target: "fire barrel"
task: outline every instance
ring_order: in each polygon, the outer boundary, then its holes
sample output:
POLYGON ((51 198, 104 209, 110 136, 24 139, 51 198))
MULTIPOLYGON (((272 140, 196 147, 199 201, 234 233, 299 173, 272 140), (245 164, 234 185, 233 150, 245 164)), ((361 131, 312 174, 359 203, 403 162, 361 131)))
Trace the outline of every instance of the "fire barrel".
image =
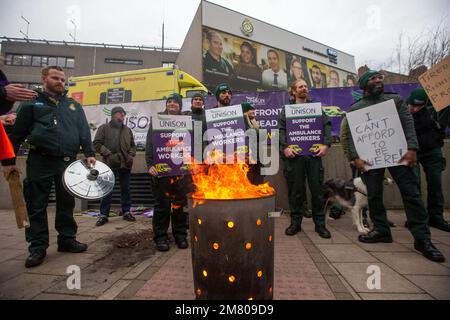
POLYGON ((193 199, 189 198, 189 216, 193 272, 195 297, 200 300, 220 300, 224 299, 249 300, 271 300, 273 296, 274 262, 274 220, 267 214, 275 209, 275 195, 265 197, 248 199, 222 200, 207 200, 193 208, 193 199))

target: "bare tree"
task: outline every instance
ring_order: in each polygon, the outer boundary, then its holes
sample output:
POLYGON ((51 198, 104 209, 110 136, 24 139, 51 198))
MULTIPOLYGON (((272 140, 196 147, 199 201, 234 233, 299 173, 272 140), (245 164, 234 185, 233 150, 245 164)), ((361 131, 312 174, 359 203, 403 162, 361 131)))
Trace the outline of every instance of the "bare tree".
POLYGON ((450 31, 449 16, 442 18, 436 26, 427 28, 421 32, 421 34, 414 36, 409 36, 409 34, 405 40, 405 33, 401 32, 398 39, 398 42, 390 59, 383 64, 386 70, 393 71, 397 71, 402 74, 408 74, 413 70, 421 66, 425 66, 428 68, 444 59, 450 52, 450 31))

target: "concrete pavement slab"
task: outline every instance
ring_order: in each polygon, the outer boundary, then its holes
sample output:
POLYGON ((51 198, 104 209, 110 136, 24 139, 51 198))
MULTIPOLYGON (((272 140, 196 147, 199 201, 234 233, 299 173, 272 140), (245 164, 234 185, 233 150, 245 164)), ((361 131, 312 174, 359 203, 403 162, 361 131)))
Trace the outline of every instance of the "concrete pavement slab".
POLYGON ((131 282, 131 280, 120 280, 115 283, 100 296, 99 295, 98 300, 112 300, 120 294, 131 282))
POLYGON ((363 293, 423 293, 423 290, 416 286, 392 269, 383 263, 379 262, 375 263, 368 263, 364 262, 362 263, 334 263, 333 265, 358 294, 363 293), (367 285, 368 278, 373 274, 367 274, 368 267, 372 265, 380 267, 380 277, 381 289, 370 289, 367 285))
POLYGON ((407 275, 406 278, 413 283, 424 290, 429 294, 436 299, 443 300, 450 300, 450 276, 438 276, 416 275, 407 275))
POLYGON ((407 244, 403 245, 395 242, 391 243, 363 243, 356 240, 355 243, 356 244, 364 250, 371 253, 376 252, 409 252, 412 250, 405 245, 407 244))
POLYGON ((65 294, 54 294, 46 293, 42 293, 33 298, 33 300, 94 300, 97 298, 90 296, 75 295, 65 294))
POLYGON ((13 259, 11 259, 0 263, 0 284, 10 279, 15 277, 20 274, 25 272, 27 270, 24 265, 24 261, 13 259))
POLYGON ((61 276, 54 276, 38 274, 31 274, 23 273, 1 284, 0 285, 0 299, 24 299, 28 300, 33 298, 50 287, 61 281, 61 276))
POLYGON ((29 252, 25 249, 21 248, 21 249, 16 248, 14 249, 8 248, 6 249, 2 249, 1 252, 2 253, 0 256, 0 263, 6 261, 10 259, 13 259, 19 256, 23 256, 23 255, 28 253, 29 252))
POLYGON ((81 271, 81 289, 76 289, 72 290, 68 289, 66 284, 67 278, 44 291, 47 293, 68 294, 99 297, 115 283, 123 277, 131 268, 116 268, 109 266, 98 265, 94 264, 81 271))
POLYGON ((354 244, 318 244, 317 246, 319 249, 330 262, 377 262, 378 260, 370 254, 365 251, 358 246, 354 244))
POLYGON ((55 257, 48 256, 44 263, 38 266, 33 268, 27 269, 27 273, 67 276, 67 270, 69 266, 73 265, 77 265, 82 269, 94 263, 94 261, 99 258, 97 255, 90 253, 60 253, 55 257))
POLYGON ((450 246, 450 236, 433 236, 432 239, 435 240, 439 241, 439 242, 447 245, 450 246))
POLYGON ((408 252, 394 253, 386 252, 386 253, 376 252, 372 254, 377 257, 381 261, 399 273, 405 275, 411 274, 420 275, 450 275, 450 270, 443 266, 438 263, 430 261, 424 257, 419 253, 408 252))
POLYGON ((407 244, 414 243, 414 239, 412 235, 408 229, 402 228, 401 230, 399 229, 397 230, 391 229, 393 241, 402 244, 407 244))
POLYGON ((402 294, 382 293, 362 293, 360 294, 363 300, 435 300, 433 297, 427 294, 402 294))

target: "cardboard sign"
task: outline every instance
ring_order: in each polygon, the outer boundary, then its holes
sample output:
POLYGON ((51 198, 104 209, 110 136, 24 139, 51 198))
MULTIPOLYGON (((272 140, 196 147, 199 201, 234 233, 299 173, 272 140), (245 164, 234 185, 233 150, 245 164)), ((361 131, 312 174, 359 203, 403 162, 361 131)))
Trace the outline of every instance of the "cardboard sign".
POLYGON ((192 118, 188 116, 169 115, 157 114, 152 116, 153 142, 153 153, 154 165, 160 177, 165 176, 174 176, 186 174, 190 174, 190 160, 192 152, 192 118))
POLYGON ((318 151, 323 142, 323 124, 321 103, 307 103, 303 104, 293 104, 285 106, 286 122, 286 141, 288 145, 296 154, 301 156, 306 155, 315 155, 318 151))
POLYGON ((238 155, 246 155, 248 152, 245 145, 245 124, 241 105, 235 105, 226 107, 216 108, 205 110, 205 113, 207 125, 207 134, 210 145, 216 149, 224 153, 228 156, 232 156, 236 151, 238 155))
POLYGON ((389 100, 384 102, 365 108, 347 113, 347 118, 353 139, 359 158, 364 160, 372 165, 366 167, 367 170, 397 166, 402 164, 397 163, 407 151, 407 143, 394 100, 389 100))
POLYGON ((435 65, 429 70, 423 74, 419 77, 419 81, 422 85, 431 101, 434 107, 437 112, 445 108, 450 105, 450 54, 446 58, 439 63, 435 65))

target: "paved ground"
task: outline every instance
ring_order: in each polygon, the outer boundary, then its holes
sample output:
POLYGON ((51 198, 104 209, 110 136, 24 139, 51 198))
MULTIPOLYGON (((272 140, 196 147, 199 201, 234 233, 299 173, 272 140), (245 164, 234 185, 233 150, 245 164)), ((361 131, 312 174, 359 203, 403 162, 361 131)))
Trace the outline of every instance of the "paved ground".
MULTIPOLYGON (((78 240, 89 244, 88 251, 80 254, 56 253, 56 233, 54 229, 54 209, 49 214, 51 242, 46 260, 40 267, 24 269, 24 261, 28 254, 23 231, 16 228, 13 211, 0 209, 0 299, 194 299, 191 257, 190 250, 179 250, 173 243, 170 251, 165 253, 158 252, 150 245, 126 249, 116 248, 117 242, 124 234, 131 235, 141 234, 145 229, 150 236, 151 219, 139 216, 136 223, 124 222, 120 217, 112 218, 108 224, 100 228, 94 227, 96 219, 84 216, 76 216, 79 226, 78 240), (67 269, 72 264, 81 268, 81 289, 68 290, 66 282, 69 276, 67 269)), ((284 236, 284 230, 288 225, 288 217, 275 218, 275 263, 274 298, 290 300, 311 299, 419 299, 450 299, 450 234, 431 228, 433 241, 446 257, 447 263, 432 263, 413 250, 413 240, 408 230, 403 227, 404 213, 400 211, 391 211, 388 216, 399 225, 393 229, 394 244, 365 244, 357 242, 357 233, 351 225, 349 215, 327 223, 333 239, 322 239, 316 235, 311 219, 305 219, 302 232, 293 237, 284 236), (373 271, 368 273, 368 267, 381 270, 380 288, 368 289, 367 280, 373 271)))

